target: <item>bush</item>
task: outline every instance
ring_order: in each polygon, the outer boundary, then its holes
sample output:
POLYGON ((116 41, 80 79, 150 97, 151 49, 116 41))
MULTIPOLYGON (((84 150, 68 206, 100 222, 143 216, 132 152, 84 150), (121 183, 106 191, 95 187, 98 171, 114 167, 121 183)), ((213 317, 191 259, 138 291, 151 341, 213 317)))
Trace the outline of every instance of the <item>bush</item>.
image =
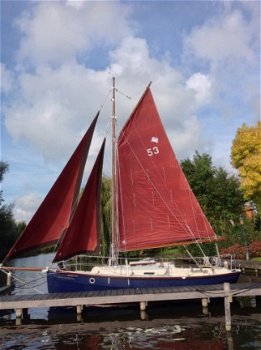
MULTIPOLYGON (((240 259, 245 259, 246 255, 246 246, 237 243, 227 248, 223 248, 221 249, 221 253, 222 255, 229 254, 233 255, 235 258, 240 259)), ((248 247, 250 257, 261 257, 261 242, 259 241, 251 241, 248 247)))

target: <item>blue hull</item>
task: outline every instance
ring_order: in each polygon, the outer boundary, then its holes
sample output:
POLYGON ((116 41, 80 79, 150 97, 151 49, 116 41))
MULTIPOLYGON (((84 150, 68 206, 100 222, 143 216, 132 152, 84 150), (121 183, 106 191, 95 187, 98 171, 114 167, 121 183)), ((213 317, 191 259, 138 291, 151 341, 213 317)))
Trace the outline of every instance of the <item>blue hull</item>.
POLYGON ((188 277, 184 279, 179 277, 145 277, 147 278, 139 277, 126 277, 122 276, 116 277, 93 275, 87 273, 83 274, 80 274, 76 272, 60 271, 48 271, 47 278, 48 289, 49 293, 70 292, 96 291, 98 290, 117 289, 140 288, 171 287, 189 286, 198 285, 205 285, 220 284, 225 282, 234 283, 239 279, 240 271, 232 272, 226 275, 215 275, 199 277, 188 277))

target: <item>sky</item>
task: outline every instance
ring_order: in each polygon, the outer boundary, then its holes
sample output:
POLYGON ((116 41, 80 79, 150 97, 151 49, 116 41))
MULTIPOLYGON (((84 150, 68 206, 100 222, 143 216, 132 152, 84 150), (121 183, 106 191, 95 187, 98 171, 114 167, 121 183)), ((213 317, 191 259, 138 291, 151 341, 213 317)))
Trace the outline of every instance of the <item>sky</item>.
MULTIPOLYGON (((233 171, 230 162, 230 149, 237 130, 243 124, 254 125, 260 117, 260 1, 71 1, 25 1, 1 0, 1 160, 9 163, 9 169, 1 185, 5 204, 14 204, 13 212, 16 221, 28 221, 47 193, 99 109, 101 111, 84 177, 88 175, 103 138, 107 135, 107 145, 110 145, 111 100, 111 79, 115 75, 118 92, 116 98, 116 111, 119 131, 133 109, 148 83, 152 81, 151 89, 161 118, 178 159, 192 158, 196 150, 207 153, 212 157, 213 165, 224 167, 229 173, 233 171)), ((109 149, 105 159, 104 173, 110 175, 109 149)))

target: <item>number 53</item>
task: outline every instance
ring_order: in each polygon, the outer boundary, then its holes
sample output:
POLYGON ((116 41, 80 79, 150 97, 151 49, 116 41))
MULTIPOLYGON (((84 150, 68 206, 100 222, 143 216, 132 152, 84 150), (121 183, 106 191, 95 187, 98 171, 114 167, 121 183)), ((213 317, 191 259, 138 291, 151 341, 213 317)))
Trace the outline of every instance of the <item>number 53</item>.
POLYGON ((154 148, 148 148, 147 151, 148 156, 151 157, 151 156, 159 154, 159 150, 157 146, 152 147, 154 148))

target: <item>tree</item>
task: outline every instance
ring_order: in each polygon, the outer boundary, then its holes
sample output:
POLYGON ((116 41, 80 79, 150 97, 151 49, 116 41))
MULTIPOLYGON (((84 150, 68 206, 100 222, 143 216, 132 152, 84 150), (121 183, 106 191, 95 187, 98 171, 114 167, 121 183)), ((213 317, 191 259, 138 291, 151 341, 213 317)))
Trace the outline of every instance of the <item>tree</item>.
POLYGON ((25 229, 26 227, 26 223, 25 221, 21 221, 17 223, 17 232, 19 236, 25 229))
POLYGON ((109 245, 111 233, 111 178, 106 176, 102 178, 101 199, 101 229, 102 241, 102 245, 101 249, 103 256, 108 256, 109 251, 110 247, 109 245))
POLYGON ((240 183, 237 177, 233 175, 229 175, 223 168, 219 167, 217 168, 213 166, 211 157, 206 154, 200 154, 196 152, 192 160, 188 159, 181 161, 181 165, 183 170, 192 189, 200 204, 202 209, 210 222, 216 233, 230 239, 233 234, 233 228, 230 223, 231 221, 239 222, 244 202, 243 195, 240 189, 240 183))
MULTIPOLYGON (((4 175, 8 169, 8 164, 2 161, 0 161, 0 184, 3 180, 4 175)), ((2 195, 2 190, 1 193, 0 195, 2 195)))
POLYGON ((195 195, 199 201, 203 211, 207 210, 210 206, 209 200, 210 201, 212 200, 210 194, 209 190, 212 186, 212 181, 214 174, 214 169, 212 164, 212 160, 210 156, 206 154, 201 155, 196 151, 192 161, 188 159, 181 161, 181 166, 190 185, 195 195))
MULTIPOLYGON (((4 200, 2 195, 2 191, 0 191, 0 239, 1 243, 0 248, 0 259, 2 259, 13 244, 17 237, 17 229, 15 221, 13 217, 13 212, 12 214, 13 206, 11 205, 7 205, 3 204, 4 200)), ((0 161, 0 182, 2 182, 5 173, 8 169, 8 164, 4 162, 0 161)))
POLYGON ((256 203, 259 213, 261 212, 261 168, 260 164, 261 160, 261 122, 257 122, 255 126, 248 127, 245 123, 242 127, 238 129, 234 140, 232 145, 231 152, 231 162, 234 167, 239 171, 241 182, 241 188, 244 194, 245 199, 252 200, 256 203))

